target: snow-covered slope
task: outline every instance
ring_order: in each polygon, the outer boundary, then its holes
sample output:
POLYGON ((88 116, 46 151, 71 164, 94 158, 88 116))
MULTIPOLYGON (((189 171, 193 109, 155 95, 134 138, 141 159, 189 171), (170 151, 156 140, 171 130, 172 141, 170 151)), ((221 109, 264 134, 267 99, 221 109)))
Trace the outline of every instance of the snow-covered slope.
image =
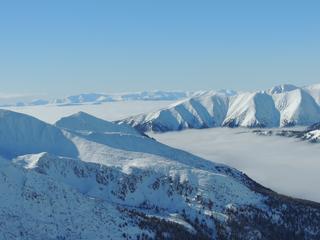
MULTIPOLYGON (((22 151, 19 157, 16 153, 20 145, 15 150, 5 143, 0 152, 6 152, 7 160, 1 159, 0 182, 0 233, 10 239, 89 239, 145 239, 147 235, 152 239, 246 239, 259 235, 263 239, 303 239, 316 239, 320 237, 320 204, 313 203, 281 196, 259 185, 242 173, 227 166, 211 162, 188 153, 162 144, 148 137, 136 133, 122 132, 114 123, 105 123, 108 128, 93 129, 92 122, 104 127, 101 121, 82 113, 68 118, 68 127, 60 131, 66 139, 73 143, 65 148, 76 149, 76 156, 66 156, 64 152, 38 153, 27 154, 22 151), (78 122, 83 119, 88 120, 84 126, 78 122)), ((26 119, 30 117, 10 112, 5 112, 12 116, 11 122, 17 125, 14 129, 17 137, 25 130, 18 125, 26 122, 14 121, 14 117, 26 119)), ((33 127, 34 136, 40 136, 44 133, 51 134, 38 127, 33 127)), ((9 128, 9 135, 4 127, 2 134, 11 137, 15 136, 9 128)), ((38 138, 35 143, 42 145, 46 138, 38 138)), ((40 120, 32 119, 34 126, 43 124, 40 120)), ((222 96, 216 96, 215 103, 220 102, 222 96)), ((58 140, 52 144, 61 147, 58 140)))
POLYGON ((224 126, 235 127, 239 126, 248 127, 275 127, 279 125, 279 113, 275 107, 275 105, 271 96, 265 93, 261 92, 255 93, 245 93, 237 95, 231 98, 229 106, 227 115, 222 125, 224 126))
POLYGON ((0 110, 0 155, 4 157, 9 157, 9 158, 20 155, 31 153, 48 152, 53 154, 57 154, 65 156, 74 157, 78 155, 77 150, 73 143, 68 139, 64 135, 60 129, 39 120, 30 116, 6 110, 0 110))
POLYGON ((275 86, 268 90, 268 93, 273 94, 277 94, 281 93, 288 92, 298 89, 298 87, 294 85, 290 84, 281 84, 283 85, 279 85, 275 86))
POLYGON ((298 125, 309 125, 320 121, 320 106, 316 103, 316 89, 311 96, 305 88, 299 88, 292 85, 280 85, 266 91, 248 92, 233 94, 229 94, 226 92, 206 92, 162 109, 158 111, 146 114, 130 117, 119 122, 129 124, 137 129, 144 131, 153 131, 157 132, 172 131, 188 128, 204 128, 221 126, 238 127, 278 127, 298 125))
MULTIPOLYGON (((135 221, 135 217, 120 212, 116 205, 90 197, 62 182, 41 173, 39 169, 35 170, 27 167, 27 169, 20 167, 1 158, 0 166, 0 239, 34 239, 32 240, 53 239, 127 239, 123 236, 129 236, 134 237, 143 233, 149 234, 138 226, 138 221, 135 221)), ((31 158, 45 157, 41 154, 31 158)))
POLYGON ((317 105, 315 101, 308 93, 301 89, 297 89, 292 91, 273 95, 274 100, 277 108, 281 113, 280 126, 306 125, 310 125, 314 123, 319 122, 320 118, 320 109, 318 105, 317 105))
POLYGON ((227 113, 229 101, 227 94, 219 92, 209 91, 211 92, 206 92, 194 97, 177 103, 166 108, 153 113, 138 116, 126 119, 123 123, 127 123, 140 130, 145 131, 151 130, 156 131, 160 131, 180 130, 186 128, 204 128, 217 126, 221 125, 227 113))
POLYGON ((320 105, 320 84, 315 84, 313 85, 307 86, 303 88, 303 89, 311 95, 315 100, 318 105, 320 105))
POLYGON ((105 132, 111 133, 134 134, 140 134, 135 129, 130 126, 126 124, 115 124, 95 117, 86 113, 82 112, 77 113, 67 117, 62 118, 58 121, 57 121, 55 125, 60 128, 65 129, 67 129, 77 131, 82 131, 105 132))

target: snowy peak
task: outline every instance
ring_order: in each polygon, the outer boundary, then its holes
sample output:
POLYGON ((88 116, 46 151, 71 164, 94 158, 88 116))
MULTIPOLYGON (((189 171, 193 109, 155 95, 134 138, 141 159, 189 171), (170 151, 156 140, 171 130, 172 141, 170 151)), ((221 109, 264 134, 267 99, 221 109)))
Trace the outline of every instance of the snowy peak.
POLYGON ((320 84, 315 84, 313 85, 307 86, 303 88, 303 89, 311 95, 315 100, 318 105, 320 105, 320 84))
POLYGON ((50 153, 59 155, 77 157, 77 150, 71 141, 66 138, 61 130, 55 127, 30 116, 6 110, 0 110, 0 152, 3 157, 9 158, 20 155, 31 153, 49 152, 50 153))
POLYGON ((281 115, 280 124, 281 127, 287 126, 302 125, 310 125, 319 121, 320 119, 320 109, 313 98, 305 91, 301 89, 297 89, 295 90, 274 95, 273 98, 275 102, 276 108, 280 111, 281 115))
POLYGON ((231 98, 228 112, 227 116, 222 125, 224 126, 235 127, 241 126, 244 127, 275 127, 279 125, 279 121, 280 115, 276 108, 271 96, 263 92, 259 92, 255 93, 245 93, 237 95, 231 98))
POLYGON ((56 126, 60 128, 76 131, 88 131, 106 133, 106 132, 111 133, 116 133, 129 134, 140 135, 135 129, 130 126, 126 124, 118 124, 97 118, 84 112, 79 112, 77 113, 67 117, 62 118, 55 123, 56 126))
POLYGON ((276 86, 275 86, 267 91, 271 94, 277 94, 281 93, 288 92, 298 89, 298 87, 294 85, 290 84, 284 84, 276 86))
POLYGON ((219 126, 224 119, 227 112, 228 104, 228 96, 224 93, 210 91, 208 92, 204 92, 186 100, 178 102, 164 109, 149 114, 132 117, 120 122, 129 124, 141 131, 146 131, 150 130, 157 131, 162 131, 179 130, 187 128, 205 128, 219 126))

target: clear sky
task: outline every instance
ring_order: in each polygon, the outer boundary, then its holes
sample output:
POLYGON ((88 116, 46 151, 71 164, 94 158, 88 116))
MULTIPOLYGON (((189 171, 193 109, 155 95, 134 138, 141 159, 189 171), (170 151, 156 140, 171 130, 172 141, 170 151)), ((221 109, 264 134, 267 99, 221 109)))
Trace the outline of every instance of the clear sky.
POLYGON ((56 95, 98 91, 103 92, 114 92, 161 89, 166 90, 192 90, 230 88, 244 90, 267 88, 279 83, 292 83, 298 85, 303 85, 320 82, 320 1, 303 0, 299 1, 274 0, 225 0, 221 1, 183 0, 100 0, 37 0, 0 0, 0 93, 42 93, 56 95))

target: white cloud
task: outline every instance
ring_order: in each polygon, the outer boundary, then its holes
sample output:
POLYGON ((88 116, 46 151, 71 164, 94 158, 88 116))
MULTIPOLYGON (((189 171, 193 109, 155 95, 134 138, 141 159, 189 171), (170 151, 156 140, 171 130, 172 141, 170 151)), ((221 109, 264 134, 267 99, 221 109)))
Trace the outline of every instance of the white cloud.
POLYGON ((320 202, 320 195, 319 188, 320 176, 319 172, 320 166, 320 144, 313 144, 293 138, 280 137, 274 136, 258 136, 252 133, 247 129, 235 129, 218 128, 214 129, 194 130, 188 130, 180 132, 174 132, 162 134, 153 134, 152 136, 162 142, 172 146, 186 150, 202 157, 216 162, 220 162, 236 168, 244 172, 252 178, 265 186, 283 194, 305 199, 313 200, 320 202))

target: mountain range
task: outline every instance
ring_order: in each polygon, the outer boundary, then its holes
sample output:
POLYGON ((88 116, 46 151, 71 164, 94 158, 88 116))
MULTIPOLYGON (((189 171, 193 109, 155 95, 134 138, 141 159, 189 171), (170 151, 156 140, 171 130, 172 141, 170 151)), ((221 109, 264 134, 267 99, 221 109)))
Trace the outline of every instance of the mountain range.
POLYGON ((0 238, 5 239, 320 239, 320 204, 308 201, 296 199, 280 195, 260 185, 241 172, 225 165, 215 163, 160 143, 123 123, 119 125, 99 119, 83 112, 64 118, 51 125, 30 116, 5 110, 0 110, 0 156, 0 238))
POLYGON ((6 107, 11 106, 29 106, 52 105, 57 105, 61 106, 70 105, 93 104, 99 104, 107 102, 130 101, 173 101, 183 99, 192 96, 195 92, 183 91, 162 91, 158 90, 156 91, 144 91, 140 92, 118 93, 111 94, 101 93, 85 93, 74 95, 68 96, 64 98, 59 98, 51 100, 43 99, 34 99, 30 101, 18 101, 14 104, 12 103, 2 103, 1 105, 6 107))
POLYGON ((142 114, 119 121, 120 122, 129 124, 139 130, 144 132, 149 131, 159 132, 174 131, 190 128, 194 128, 198 129, 202 128, 221 127, 240 127, 261 128, 286 127, 299 125, 306 126, 320 122, 320 84, 303 87, 297 87, 293 85, 286 84, 277 86, 267 90, 251 92, 246 92, 210 91, 196 94, 188 99, 179 101, 163 109, 146 114, 142 114))

